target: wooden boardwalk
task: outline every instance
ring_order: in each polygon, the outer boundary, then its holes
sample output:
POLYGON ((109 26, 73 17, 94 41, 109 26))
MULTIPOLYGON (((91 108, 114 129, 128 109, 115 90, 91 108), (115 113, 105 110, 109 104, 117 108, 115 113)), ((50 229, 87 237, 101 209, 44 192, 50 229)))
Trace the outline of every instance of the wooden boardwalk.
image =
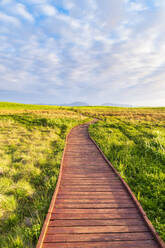
POLYGON ((152 248, 165 247, 163 242, 156 233, 140 205, 135 198, 126 183, 120 177, 109 163, 90 138, 88 134, 88 125, 84 124, 72 129, 67 139, 66 146, 64 151, 60 174, 57 186, 38 242, 37 248, 116 248, 152 248))

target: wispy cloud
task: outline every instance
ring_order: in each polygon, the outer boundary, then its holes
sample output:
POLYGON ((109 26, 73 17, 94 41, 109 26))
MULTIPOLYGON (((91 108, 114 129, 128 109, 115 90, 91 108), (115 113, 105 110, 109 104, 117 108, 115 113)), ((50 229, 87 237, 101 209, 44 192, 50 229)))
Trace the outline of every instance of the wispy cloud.
POLYGON ((5 24, 8 25, 12 25, 19 26, 20 24, 19 20, 15 17, 13 16, 8 15, 2 12, 0 12, 0 17, 1 25, 5 24))
POLYGON ((34 20, 33 16, 27 11, 26 6, 22 5, 24 4, 19 3, 17 4, 16 5, 14 9, 14 12, 27 20, 33 22, 34 20))
POLYGON ((114 102, 144 105, 165 105, 165 75, 164 71, 165 61, 165 35, 164 26, 165 22, 164 13, 165 7, 162 1, 150 1, 142 0, 138 1, 126 0, 85 0, 81 1, 71 0, 70 1, 64 0, 28 0, 30 1, 23 0, 19 3, 16 1, 0 1, 0 92, 2 92, 2 100, 23 99, 19 96, 25 96, 25 101, 37 102, 41 102, 40 99, 48 103, 61 103, 79 100, 87 101, 92 104, 98 104, 109 101, 114 102), (8 97, 5 92, 9 92, 8 97))
POLYGON ((40 11, 41 9, 42 13, 48 16, 55 16, 56 15, 56 11, 55 7, 51 6, 53 5, 47 4, 41 4, 40 7, 40 11))

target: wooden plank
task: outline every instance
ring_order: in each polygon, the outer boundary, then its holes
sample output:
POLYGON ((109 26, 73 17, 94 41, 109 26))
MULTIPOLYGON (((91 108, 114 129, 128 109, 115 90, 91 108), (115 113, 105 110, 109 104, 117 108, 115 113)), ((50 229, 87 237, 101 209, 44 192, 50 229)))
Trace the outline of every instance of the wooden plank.
POLYGON ((98 188, 100 187, 97 188, 89 187, 84 188, 86 187, 75 188, 73 187, 60 187, 59 192, 64 192, 64 193, 69 191, 70 193, 75 192, 126 192, 122 189, 124 188, 113 188, 107 187, 109 188, 102 187, 98 188))
POLYGON ((118 187, 122 188, 122 185, 118 184, 118 182, 112 183, 98 183, 97 185, 97 182, 93 183, 92 182, 88 183, 84 182, 84 183, 80 185, 79 183, 71 182, 73 183, 69 182, 71 183, 65 182, 67 183, 61 183, 61 187, 68 187, 66 188, 71 187, 76 187, 81 188, 82 186, 85 187, 89 187, 87 188, 91 187, 89 188, 93 187, 97 188, 98 187, 109 187, 113 188, 116 187, 120 188, 118 187))
POLYGON ((94 157, 90 156, 81 155, 75 156, 72 155, 68 156, 70 155, 65 156, 65 160, 71 161, 85 163, 83 162, 88 163, 92 163, 97 161, 97 163, 105 163, 104 159, 103 158, 99 156, 99 154, 96 156, 92 156, 94 157))
POLYGON ((70 190, 73 189, 71 190, 80 189, 100 189, 101 192, 104 189, 121 189, 119 190, 124 191, 123 187, 121 186, 123 185, 112 184, 104 185, 100 184, 102 185, 92 185, 94 184, 84 185, 85 184, 80 185, 74 184, 76 185, 60 185, 60 188, 64 190, 69 188, 70 190))
POLYGON ((139 211, 135 208, 127 208, 111 209, 100 209, 102 208, 96 209, 68 209, 62 208, 64 209, 54 208, 52 212, 53 213, 78 213, 83 214, 87 213, 91 214, 95 214, 99 213, 104 214, 113 214, 128 213, 128 214, 132 213, 136 213, 139 211))
MULTIPOLYGON (((64 179, 65 177, 76 178, 95 178, 96 179, 97 177, 98 181, 100 177, 105 176, 106 179, 108 176, 108 174, 102 173, 92 173, 82 174, 68 173, 64 173, 63 175, 64 179)), ((110 175, 109 176, 110 178, 110 175)))
POLYGON ((101 220, 102 219, 97 220, 93 219, 94 220, 89 219, 89 220, 82 219, 78 220, 65 220, 61 219, 63 220, 51 220, 49 224, 49 226, 88 226, 109 226, 107 225, 116 226, 121 226, 125 225, 129 226, 138 225, 144 225, 144 221, 143 221, 140 219, 113 219, 107 220, 109 219, 101 220))
MULTIPOLYGON (((114 177, 116 180, 117 178, 119 182, 120 181, 119 178, 118 178, 113 174, 112 173, 112 177, 107 177, 108 182, 109 181, 114 177)), ((90 169, 93 173, 95 170, 95 168, 90 167, 92 168, 90 169)), ((106 174, 106 172, 103 179, 100 178, 100 180, 105 180, 106 174)), ((70 168, 69 171, 70 169, 69 173, 70 172, 74 171, 70 168)), ((79 180, 73 177, 72 179, 75 180, 79 180)), ((83 172, 85 172, 84 169, 83 172)), ((93 180, 95 179, 94 177, 93 180)), ((80 172, 79 174, 81 174, 80 172)), ((73 168, 73 167, 72 166, 72 168, 73 168)), ((66 170, 66 172, 67 172, 67 171, 66 170)), ((87 176, 87 175, 86 174, 86 176, 87 176)))
MULTIPOLYGON (((107 164, 105 162, 95 161, 94 163, 94 161, 86 163, 81 162, 77 163, 75 160, 71 161, 70 160, 65 162, 68 162, 65 164, 65 168, 72 169, 80 168, 78 169, 87 168, 103 168, 101 169, 105 168, 103 167, 108 168, 107 164)), ((112 170, 109 171, 112 172, 112 170)))
POLYGON ((50 227, 49 225, 47 233, 48 235, 53 234, 63 233, 64 234, 78 234, 99 233, 128 233, 143 232, 147 232, 148 230, 148 228, 144 225, 142 226, 94 226, 96 227, 91 226, 75 227, 50 227))
MULTIPOLYGON (((64 176, 65 174, 72 175, 79 175, 83 176, 92 175, 97 175, 95 174, 100 175, 100 174, 104 175, 109 174, 113 176, 113 172, 112 174, 110 173, 108 172, 110 171, 104 170, 98 169, 100 170, 94 169, 86 169, 80 170, 68 169, 70 170, 65 170, 64 172, 64 176)), ((73 177, 74 179, 74 176, 73 177)))
POLYGON ((101 192, 103 190, 116 189, 120 189, 120 191, 124 191, 123 187, 120 185, 90 185, 90 187, 87 185, 71 185, 67 186, 65 185, 61 185, 60 188, 61 190, 70 189, 68 190, 73 190, 73 191, 78 189, 81 190, 83 189, 87 191, 90 190, 95 190, 99 191, 99 188, 101 192))
POLYGON ((75 163, 75 159, 74 162, 70 162, 69 160, 69 164, 66 166, 65 167, 66 170, 82 170, 87 169, 87 168, 92 170, 92 169, 96 170, 94 169, 105 170, 106 170, 110 172, 112 172, 110 169, 109 171, 107 165, 101 164, 103 163, 99 163, 93 164, 94 163, 90 164, 92 163, 88 164, 87 163, 85 164, 75 163), (72 164, 73 163, 75 164, 72 164))
POLYGON ((146 240, 138 241, 140 240, 136 241, 121 241, 95 242, 80 242, 56 243, 45 243, 43 244, 43 248, 159 248, 159 247, 154 240, 146 240))
MULTIPOLYGON (((97 166, 93 167, 94 168, 90 167, 78 168, 72 167, 72 169, 67 167, 65 168, 64 172, 67 173, 67 172, 69 173, 76 172, 77 174, 81 173, 80 174, 83 172, 84 173, 88 172, 97 173, 106 173, 106 172, 110 173, 109 169, 107 168, 102 167, 98 168, 97 166)), ((112 173, 113 175, 113 172, 112 173)))
POLYGON ((129 197, 128 199, 123 198, 119 199, 118 198, 112 199, 108 199, 110 198, 106 199, 102 198, 98 199, 99 198, 95 198, 91 199, 93 198, 88 199, 90 198, 84 199, 86 198, 81 199, 73 198, 68 199, 62 198, 57 198, 56 203, 56 207, 58 203, 62 204, 66 203, 67 204, 75 204, 79 203, 86 204, 104 204, 115 205, 119 205, 119 206, 123 204, 131 204, 135 205, 134 204, 129 197))
POLYGON ((78 209, 76 208, 85 209, 83 208, 88 209, 110 209, 127 208, 133 208, 136 206, 132 203, 128 203, 112 204, 98 203, 92 202, 94 203, 57 203, 56 201, 56 206, 57 210, 58 208, 65 209, 63 208, 68 209, 78 209))
POLYGON ((132 219, 137 219, 141 218, 140 214, 130 213, 119 213, 113 214, 107 213, 109 214, 97 213, 93 214, 89 213, 78 213, 80 214, 74 213, 52 213, 51 216, 51 220, 58 219, 65 219, 63 220, 72 219, 85 219, 83 220, 90 219, 100 220, 111 219, 127 219, 125 218, 132 219))
MULTIPOLYGON (((75 158, 71 159, 72 158, 68 159, 65 159, 66 164, 65 165, 65 169, 82 169, 86 168, 93 169, 99 168, 97 169, 108 169, 108 167, 105 161, 96 160, 94 159, 90 161, 86 162, 82 161, 83 160, 77 162, 75 158)), ((111 169, 108 171, 113 172, 111 169)))
POLYGON ((67 192, 63 193, 59 192, 57 199, 63 199, 61 198, 68 199, 76 199, 74 198, 79 199, 77 198, 82 199, 97 199, 95 198, 100 199, 119 199, 120 196, 120 199, 130 199, 130 197, 126 194, 122 193, 124 194, 119 194, 119 192, 117 192, 116 196, 114 193, 110 192, 104 192, 104 194, 100 193, 101 192, 96 192, 96 194, 91 194, 90 196, 90 193, 95 193, 93 192, 78 192, 78 195, 77 192, 72 192, 70 195, 69 192, 67 192), (105 193, 109 193, 110 194, 105 194, 105 193), (82 194, 83 193, 85 194, 82 194))
POLYGON ((107 174, 106 174, 99 178, 97 177, 91 177, 87 175, 86 176, 86 177, 83 176, 77 177, 63 176, 62 181, 66 183, 68 183, 72 182, 81 184, 89 182, 89 183, 93 183, 92 182, 97 184, 97 183, 101 184, 102 183, 120 183, 120 181, 117 177, 112 175, 111 177, 107 176, 107 174))
POLYGON ((83 242, 88 241, 92 242, 113 241, 122 241, 127 240, 125 241, 134 240, 152 240, 153 238, 150 232, 140 232, 136 233, 109 233, 99 234, 101 233, 94 234, 96 233, 88 234, 62 234, 46 235, 44 243, 45 242, 83 242))
POLYGON ((107 180, 106 179, 101 181, 96 179, 92 179, 88 178, 90 179, 81 178, 76 180, 73 178, 73 180, 69 179, 63 180, 61 185, 72 186, 72 185, 76 186, 76 185, 81 187, 82 186, 90 185, 97 186, 115 186, 115 185, 123 187, 122 183, 119 183, 121 182, 115 179, 111 181, 107 180))
POLYGON ((64 180, 62 181, 67 180, 80 181, 78 180, 83 181, 84 179, 84 183, 86 181, 97 181, 97 182, 100 181, 104 181, 105 183, 105 181, 109 182, 110 181, 116 180, 120 181, 119 180, 116 176, 106 177, 108 176, 100 177, 99 180, 97 179, 99 178, 93 178, 93 177, 91 178, 86 176, 85 178, 83 177, 76 178, 72 177, 64 177, 64 174, 62 178, 64 180))
POLYGON ((77 179, 72 178, 71 180, 70 178, 65 180, 63 179, 61 183, 64 184, 85 184, 83 185, 88 184, 95 184, 100 185, 109 184, 107 185, 112 184, 117 184, 121 185, 121 182, 117 179, 115 178, 110 180, 108 179, 99 180, 95 179, 87 179, 83 178, 77 179))
POLYGON ((59 193, 69 194, 69 192, 72 194, 76 194, 78 195, 80 193, 89 193, 87 194, 94 193, 99 193, 103 195, 103 192, 108 193, 119 194, 117 193, 123 194, 126 192, 122 189, 98 189, 94 190, 96 189, 90 189, 90 187, 88 191, 88 189, 76 189, 73 191, 72 189, 72 192, 69 188, 65 190, 64 190, 60 188, 59 193))
POLYGON ((66 180, 62 180, 62 182, 61 183, 65 185, 76 185, 74 184, 81 185, 87 185, 91 184, 92 186, 92 184, 97 185, 113 185, 117 184, 118 185, 122 185, 122 184, 119 180, 113 179, 115 180, 104 180, 88 179, 77 179, 77 180, 73 178, 72 180, 70 179, 66 180))
MULTIPOLYGON (((112 195, 118 197, 116 196, 120 197, 122 195, 129 196, 129 194, 125 191, 124 190, 117 193, 114 192, 114 193, 110 191, 111 192, 105 192, 104 195, 102 193, 102 192, 80 192, 76 193, 78 192, 70 192, 69 190, 62 193, 65 194, 70 194, 75 195, 73 194, 80 195, 87 195, 87 196, 91 195, 98 196, 100 195, 104 196, 108 196, 112 195)), ((61 194, 61 192, 58 193, 61 194)))

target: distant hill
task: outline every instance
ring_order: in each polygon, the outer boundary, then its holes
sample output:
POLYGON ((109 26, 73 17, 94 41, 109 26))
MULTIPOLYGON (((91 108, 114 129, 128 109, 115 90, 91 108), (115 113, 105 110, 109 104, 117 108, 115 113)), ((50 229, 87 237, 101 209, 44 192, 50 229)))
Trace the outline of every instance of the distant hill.
POLYGON ((74 102, 69 104, 60 104, 60 106, 89 106, 89 104, 85 102, 77 101, 78 102, 74 102))
POLYGON ((126 104, 119 104, 109 103, 105 103, 100 106, 106 106, 119 107, 134 107, 132 105, 126 104))
MULTIPOLYGON (((61 106, 91 106, 89 104, 85 102, 77 101, 78 102, 74 102, 69 104, 61 104, 61 106)), ((105 106, 120 107, 134 107, 132 105, 126 104, 121 104, 107 103, 103 103, 105 104, 101 104, 101 106, 105 106)), ((93 106, 95 106, 94 104, 93 106)))
POLYGON ((79 101, 80 102, 76 102, 65 104, 51 104, 39 103, 35 105, 42 105, 57 106, 89 106, 89 104, 88 103, 79 101))
MULTIPOLYGON (((78 106, 76 107, 81 106, 96 106, 98 105, 89 105, 89 104, 85 102, 78 101, 76 102, 65 104, 44 104, 40 103, 39 105, 49 105, 64 106, 68 106, 72 107, 76 106, 74 107, 78 106)), ((133 105, 125 104, 119 104, 109 103, 106 103, 102 104, 97 106, 106 106, 119 107, 133 107, 133 105)))

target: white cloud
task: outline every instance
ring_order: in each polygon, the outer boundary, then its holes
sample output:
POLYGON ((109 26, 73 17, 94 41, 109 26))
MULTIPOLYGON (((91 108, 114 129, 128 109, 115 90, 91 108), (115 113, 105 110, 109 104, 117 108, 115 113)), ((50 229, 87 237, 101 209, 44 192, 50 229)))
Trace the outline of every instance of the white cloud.
POLYGON ((101 0, 96 0, 96 2, 98 6, 98 15, 100 19, 101 25, 107 29, 109 29, 109 30, 117 26, 120 22, 124 16, 125 13, 124 4, 123 0, 108 0, 110 1, 105 0, 99 1, 101 0))
POLYGON ((20 24, 19 20, 15 17, 7 15, 7 14, 0 12, 0 21, 4 22, 4 23, 12 25, 19 26, 20 24))
POLYGON ((20 3, 18 3, 15 7, 14 9, 15 13, 26 19, 31 22, 35 21, 34 20, 33 16, 29 13, 24 5, 20 3))
POLYGON ((33 4, 38 4, 36 5, 40 4, 44 4, 48 2, 48 0, 28 0, 29 2, 33 4))
POLYGON ((138 1, 139 2, 131 2, 131 3, 129 7, 129 11, 143 11, 147 9, 147 6, 145 4, 138 1))
MULTIPOLYGON (((72 0, 60 0, 50 1, 30 0, 25 4, 15 4, 15 16, 20 15, 30 21, 30 25, 20 27, 19 32, 6 25, 1 32, 3 35, 0 41, 0 76, 0 90, 17 90, 26 94, 26 92, 39 94, 46 96, 47 101, 55 103, 69 102, 80 99, 88 102, 92 104, 98 104, 109 101, 114 102, 146 105, 153 104, 165 104, 164 94, 165 88, 165 76, 164 72, 165 60, 165 42, 164 19, 162 10, 162 5, 154 8, 147 4, 145 0, 138 1, 120 0, 86 0, 82 1, 72 0), (55 4, 64 8, 59 11, 55 4), (35 26, 32 21, 35 16, 35 26), (41 13, 45 15, 40 19, 41 13), (65 13, 66 8, 69 12, 65 13)), ((6 23, 14 23, 13 20, 19 23, 17 18, 9 15, 11 12, 11 4, 8 9, 5 6, 4 13, 0 13, 0 20, 6 23)))
POLYGON ((51 5, 47 4, 43 4, 39 6, 41 7, 40 8, 43 14, 44 14, 51 17, 51 16, 55 16, 57 12, 56 13, 56 9, 51 5))

